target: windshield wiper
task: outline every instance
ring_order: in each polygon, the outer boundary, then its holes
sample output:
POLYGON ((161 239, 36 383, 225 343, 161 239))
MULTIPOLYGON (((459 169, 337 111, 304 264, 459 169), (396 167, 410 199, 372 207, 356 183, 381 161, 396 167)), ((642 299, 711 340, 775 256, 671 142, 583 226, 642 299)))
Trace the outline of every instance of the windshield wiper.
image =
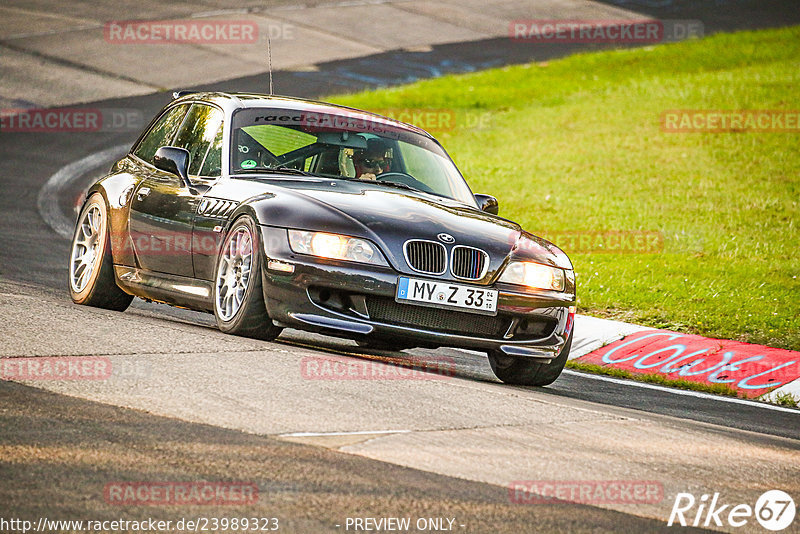
POLYGON ((264 170, 290 174, 294 174, 306 176, 318 176, 314 174, 300 169, 293 168, 288 166, 280 165, 276 167, 268 167, 264 170))
POLYGON ((409 185, 404 183, 398 182, 376 180, 362 179, 355 179, 358 181, 366 183, 379 184, 402 189, 418 192, 427 193, 427 192, 423 190, 409 185))
POLYGON ((315 177, 320 177, 320 176, 309 172, 291 167, 281 165, 276 167, 264 167, 248 169, 242 169, 234 172, 242 174, 251 173, 265 173, 288 174, 315 177))

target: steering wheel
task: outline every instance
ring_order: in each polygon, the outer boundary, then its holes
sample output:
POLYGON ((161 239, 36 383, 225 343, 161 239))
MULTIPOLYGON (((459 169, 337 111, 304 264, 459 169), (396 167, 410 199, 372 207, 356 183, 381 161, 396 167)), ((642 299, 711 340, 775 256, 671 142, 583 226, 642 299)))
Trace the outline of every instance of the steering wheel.
POLYGON ((387 181, 401 183, 422 191, 435 194, 433 190, 424 183, 415 178, 408 173, 396 171, 389 171, 376 176, 376 181, 387 181), (399 178, 401 179, 395 179, 395 177, 399 178))

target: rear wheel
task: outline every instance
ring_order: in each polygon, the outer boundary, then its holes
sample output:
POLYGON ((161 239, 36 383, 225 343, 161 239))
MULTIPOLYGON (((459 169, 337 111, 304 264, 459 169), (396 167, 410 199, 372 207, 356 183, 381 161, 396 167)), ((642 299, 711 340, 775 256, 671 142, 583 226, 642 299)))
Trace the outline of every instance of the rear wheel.
POLYGON ((79 216, 72 243, 69 270, 69 289, 72 300, 78 304, 119 311, 124 311, 130 304, 133 298, 117 285, 114 274, 107 206, 101 194, 95 193, 86 202, 79 216))
POLYGON ((571 347, 572 338, 571 332, 568 340, 557 357, 549 363, 541 363, 528 358, 507 356, 499 351, 489 351, 489 362, 493 372, 503 383, 515 385, 545 386, 554 382, 560 375, 567 361, 571 347))
POLYGON ((259 234, 255 223, 250 216, 244 215, 234 222, 223 243, 216 266, 214 289, 214 310, 217 324, 220 330, 226 333, 259 339, 270 340, 278 336, 282 329, 274 325, 267 314, 262 286, 261 260, 259 234))

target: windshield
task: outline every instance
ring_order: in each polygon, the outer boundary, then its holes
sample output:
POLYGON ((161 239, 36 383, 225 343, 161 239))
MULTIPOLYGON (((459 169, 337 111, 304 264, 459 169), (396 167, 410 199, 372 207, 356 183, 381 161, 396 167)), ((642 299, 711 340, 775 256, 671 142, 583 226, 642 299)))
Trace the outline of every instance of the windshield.
POLYGON ((236 111, 232 123, 231 174, 277 171, 353 180, 366 180, 392 187, 416 190, 457 200, 475 206, 474 197, 454 164, 439 145, 427 137, 397 126, 384 124, 365 114, 344 112, 335 115, 285 109, 252 108, 236 111))

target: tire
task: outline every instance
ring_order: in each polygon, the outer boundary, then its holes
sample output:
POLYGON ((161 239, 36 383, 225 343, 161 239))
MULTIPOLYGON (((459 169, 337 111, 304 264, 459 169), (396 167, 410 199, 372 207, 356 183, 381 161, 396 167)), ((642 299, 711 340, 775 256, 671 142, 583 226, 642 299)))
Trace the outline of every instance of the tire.
POLYGON ((133 298, 118 286, 115 279, 108 218, 108 209, 102 194, 94 193, 86 202, 80 213, 72 241, 68 277, 68 284, 70 295, 74 303, 117 311, 123 311, 128 308, 133 298))
POLYGON ((568 340, 557 357, 547 364, 538 362, 524 357, 512 357, 501 354, 496 351, 489 352, 489 362, 495 376, 504 383, 512 385, 545 386, 554 382, 560 375, 566 363, 570 352, 572 340, 571 332, 568 340))
POLYGON ((250 216, 244 215, 235 221, 226 235, 217 262, 214 278, 214 312, 218 327, 223 333, 264 340, 272 340, 281 333, 282 328, 275 326, 267 314, 262 286, 262 258, 260 236, 257 226, 250 216))

